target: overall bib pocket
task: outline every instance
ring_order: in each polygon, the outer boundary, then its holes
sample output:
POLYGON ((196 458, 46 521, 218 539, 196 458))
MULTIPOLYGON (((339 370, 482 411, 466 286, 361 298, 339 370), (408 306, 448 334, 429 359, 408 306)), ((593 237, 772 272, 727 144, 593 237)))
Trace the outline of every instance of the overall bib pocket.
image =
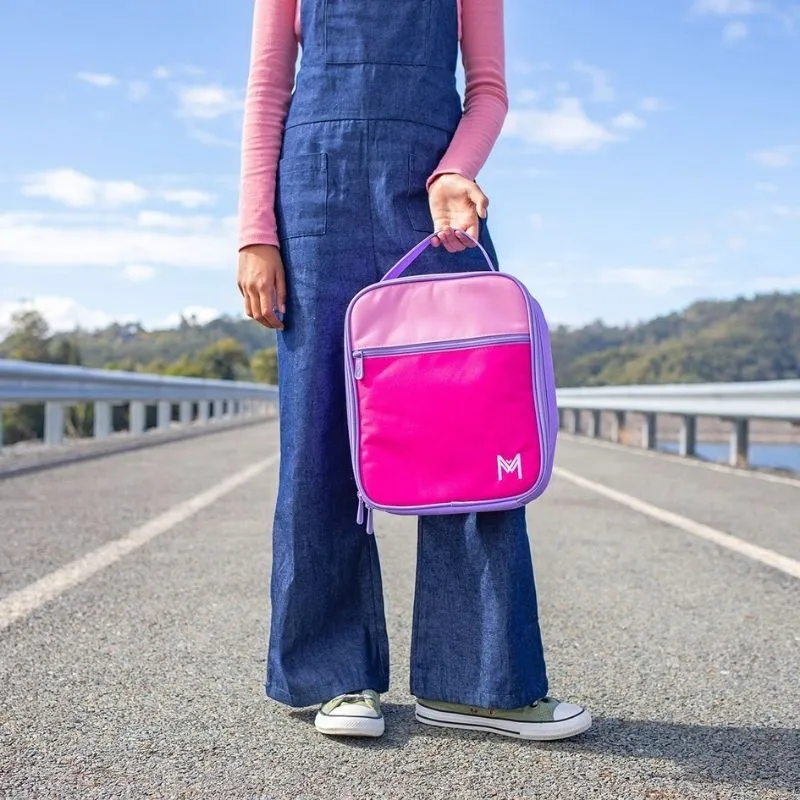
POLYGON ((327 204, 328 182, 327 157, 326 152, 306 155, 284 157, 279 162, 277 171, 275 209, 280 240, 325 234, 327 227, 327 204))
POLYGON ((390 64, 406 66, 425 66, 428 62, 430 20, 432 0, 407 0, 401 3, 395 3, 390 0, 372 0, 355 4, 350 0, 325 0, 325 47, 327 64, 390 64), (392 25, 386 25, 386 16, 392 16, 392 25), (402 37, 395 35, 398 29, 405 31, 402 37))

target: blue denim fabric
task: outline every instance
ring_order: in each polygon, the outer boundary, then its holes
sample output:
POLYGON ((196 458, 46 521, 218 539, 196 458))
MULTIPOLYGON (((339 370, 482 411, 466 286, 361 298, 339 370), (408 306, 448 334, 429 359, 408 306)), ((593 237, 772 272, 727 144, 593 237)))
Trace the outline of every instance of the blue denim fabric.
MULTIPOLYGON (((424 182, 448 147, 462 110, 455 83, 457 21, 455 0, 302 0, 303 58, 287 120, 278 172, 276 211, 288 291, 285 331, 278 335, 281 454, 278 496, 273 528, 272 604, 266 688, 271 698, 296 708, 325 701, 338 694, 368 688, 383 692, 389 688, 389 650, 376 539, 356 524, 357 494, 351 467, 346 413, 343 334, 346 308, 357 291, 378 280, 404 254, 433 230, 424 182)), ((421 697, 497 708, 521 706, 546 694, 547 684, 525 512, 520 511, 420 518, 418 529, 418 556, 411 663, 411 692, 421 697)), ((487 268, 477 248, 455 255, 430 247, 407 273, 464 271, 487 268)), ((496 263, 490 232, 484 221, 479 237, 496 263)))

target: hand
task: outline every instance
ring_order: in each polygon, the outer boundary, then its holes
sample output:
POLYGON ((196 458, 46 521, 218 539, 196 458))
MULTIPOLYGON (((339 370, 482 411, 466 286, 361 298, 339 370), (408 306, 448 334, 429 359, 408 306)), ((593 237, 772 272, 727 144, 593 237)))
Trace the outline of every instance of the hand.
POLYGON ((246 315, 269 329, 284 330, 284 325, 275 312, 276 308, 281 314, 285 314, 286 293, 285 272, 279 248, 272 245, 252 245, 241 249, 239 256, 237 285, 243 296, 246 315))
POLYGON ((463 230, 477 241, 479 233, 479 218, 485 220, 489 201, 476 183, 454 173, 444 173, 436 178, 429 188, 429 202, 435 230, 441 234, 432 240, 432 244, 437 247, 441 244, 451 253, 459 252, 476 245, 462 234, 463 230))

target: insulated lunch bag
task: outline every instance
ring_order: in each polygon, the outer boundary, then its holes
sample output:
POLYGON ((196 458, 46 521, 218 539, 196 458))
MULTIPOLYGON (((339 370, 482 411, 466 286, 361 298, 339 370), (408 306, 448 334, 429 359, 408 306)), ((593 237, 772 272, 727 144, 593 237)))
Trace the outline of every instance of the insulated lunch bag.
POLYGON ((348 421, 353 469, 359 497, 358 521, 373 533, 372 513, 375 509, 395 514, 426 515, 512 509, 529 503, 543 493, 551 477, 558 424, 553 367, 548 328, 541 307, 518 279, 496 270, 484 248, 476 241, 491 270, 401 278, 402 273, 429 245, 435 234, 428 236, 394 265, 381 281, 360 291, 349 304, 345 325, 345 361, 348 421))

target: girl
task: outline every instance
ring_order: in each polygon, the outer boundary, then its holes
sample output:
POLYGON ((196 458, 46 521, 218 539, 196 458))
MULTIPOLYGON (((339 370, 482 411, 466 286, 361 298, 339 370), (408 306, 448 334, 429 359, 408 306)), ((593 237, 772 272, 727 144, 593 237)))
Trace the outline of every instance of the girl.
MULTIPOLYGON (((379 696, 389 688, 389 651, 376 540, 357 524, 357 495, 350 461, 343 360, 344 316, 350 300, 428 234, 438 231, 434 244, 412 267, 421 271, 454 272, 486 268, 479 251, 461 231, 472 234, 497 261, 486 221, 488 200, 474 181, 497 139, 507 111, 502 0, 301 0, 255 0, 252 56, 245 111, 238 283, 247 315, 278 332, 281 460, 273 534, 270 631, 266 683, 267 696, 295 708, 321 703, 315 726, 326 734, 378 736, 385 731, 379 696), (455 77, 460 42, 467 89, 463 109, 455 77), (302 63, 294 79, 298 42, 302 43, 302 63)), ((418 554, 411 653, 411 691, 416 697, 416 719, 430 725, 481 730, 532 739, 564 738, 586 730, 592 722, 585 708, 547 698, 547 684, 525 510, 422 518, 418 523, 418 554)))

